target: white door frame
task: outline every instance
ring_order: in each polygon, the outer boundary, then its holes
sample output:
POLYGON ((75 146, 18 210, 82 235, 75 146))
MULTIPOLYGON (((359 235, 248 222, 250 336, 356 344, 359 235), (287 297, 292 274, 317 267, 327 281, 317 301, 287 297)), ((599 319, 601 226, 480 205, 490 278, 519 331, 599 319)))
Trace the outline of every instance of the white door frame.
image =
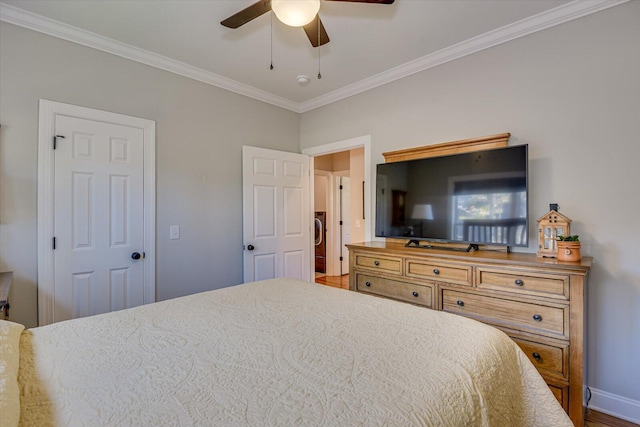
POLYGON ((37 234, 38 250, 38 325, 45 325, 53 322, 54 293, 55 277, 52 238, 54 234, 54 158, 52 146, 55 129, 55 116, 60 115, 138 128, 143 131, 144 144, 144 253, 145 251, 143 297, 144 303, 155 302, 156 296, 155 269, 155 145, 155 121, 41 99, 39 107, 38 166, 38 197, 37 218, 38 230, 37 234))
POLYGON ((350 170, 346 170, 342 171, 337 171, 333 172, 332 181, 331 183, 333 191, 333 205, 332 216, 334 219, 334 227, 332 231, 333 238, 332 239, 332 253, 333 255, 330 261, 332 266, 333 276, 337 276, 347 273, 342 273, 342 263, 339 259, 342 254, 342 232, 343 228, 340 224, 340 219, 342 216, 342 191, 340 190, 341 178, 350 176, 350 170))
MULTIPOLYGON (((371 134, 314 147, 303 149, 302 153, 310 156, 310 170, 315 171, 314 161, 314 157, 339 152, 347 151, 356 148, 363 147, 364 175, 365 182, 364 185, 364 209, 366 225, 365 226, 365 241, 371 241, 372 239, 375 223, 372 211, 372 197, 371 192, 372 188, 371 151, 371 134)), ((313 201, 314 203, 314 173, 310 174, 311 179, 310 188, 311 193, 310 202, 310 212, 314 212, 313 201)), ((314 266, 313 262, 313 258, 310 258, 310 265, 314 266)), ((310 253, 314 253, 312 246, 310 253)))

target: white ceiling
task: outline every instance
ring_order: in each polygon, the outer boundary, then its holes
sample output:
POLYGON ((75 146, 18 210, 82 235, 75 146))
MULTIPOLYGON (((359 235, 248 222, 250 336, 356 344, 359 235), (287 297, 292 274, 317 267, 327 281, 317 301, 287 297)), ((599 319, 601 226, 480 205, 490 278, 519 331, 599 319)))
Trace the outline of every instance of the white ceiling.
POLYGON ((271 47, 271 14, 267 13, 235 30, 221 26, 219 22, 251 4, 253 0, 4 0, 0 5, 0 19, 153 65, 299 112, 308 110, 485 48, 624 2, 615 0, 397 0, 391 5, 322 1, 320 15, 331 41, 318 49, 311 46, 302 28, 287 27, 274 17, 271 47), (303 87, 295 80, 298 75, 309 75, 310 83, 303 87), (269 70, 271 49, 273 53, 273 70, 269 70), (317 80, 319 66, 323 77, 317 80))

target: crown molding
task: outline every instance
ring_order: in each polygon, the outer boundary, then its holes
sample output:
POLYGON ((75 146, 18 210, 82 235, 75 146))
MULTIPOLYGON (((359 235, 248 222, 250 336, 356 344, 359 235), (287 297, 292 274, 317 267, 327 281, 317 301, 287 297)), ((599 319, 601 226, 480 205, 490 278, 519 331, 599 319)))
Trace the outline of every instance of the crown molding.
POLYGON ((115 55, 176 74, 277 106, 299 113, 299 107, 298 103, 256 88, 153 52, 146 50, 88 31, 55 20, 0 2, 0 20, 9 23, 115 55))
POLYGON ((575 0, 565 4, 480 35, 393 68, 381 73, 307 101, 299 103, 170 58, 88 31, 0 2, 0 20, 138 62, 211 85, 298 113, 303 113, 372 89, 380 86, 500 44, 625 3, 631 0, 575 0))
POLYGON ((630 0, 575 0, 564 5, 543 12, 442 49, 433 53, 390 69, 386 71, 305 102, 301 103, 299 109, 301 113, 309 111, 403 78, 500 44, 585 16, 612 7, 628 2, 630 0))

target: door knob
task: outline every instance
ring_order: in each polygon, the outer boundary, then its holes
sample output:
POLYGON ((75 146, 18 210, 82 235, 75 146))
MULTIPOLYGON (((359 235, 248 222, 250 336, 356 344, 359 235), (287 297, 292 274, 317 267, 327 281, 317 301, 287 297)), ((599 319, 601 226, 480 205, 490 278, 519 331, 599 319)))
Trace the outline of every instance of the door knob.
POLYGON ((141 258, 141 254, 138 252, 134 252, 131 254, 131 258, 134 260, 139 260, 141 258))
POLYGON ((252 251, 256 248, 252 245, 250 243, 247 247, 247 249, 250 251, 252 251))

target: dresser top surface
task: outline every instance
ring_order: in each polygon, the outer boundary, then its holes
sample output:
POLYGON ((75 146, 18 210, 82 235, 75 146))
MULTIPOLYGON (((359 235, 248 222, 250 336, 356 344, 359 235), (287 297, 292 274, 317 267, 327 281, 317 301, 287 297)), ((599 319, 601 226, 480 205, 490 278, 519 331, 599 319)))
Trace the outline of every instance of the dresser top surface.
POLYGON ((381 252, 403 256, 433 258, 445 260, 453 260, 457 261, 477 263, 481 262, 520 265, 568 270, 585 273, 591 268, 592 261, 592 257, 584 256, 580 261, 574 262, 559 261, 554 258, 545 258, 539 257, 534 253, 506 252, 502 251, 480 250, 467 252, 461 251, 455 251, 437 248, 413 247, 407 247, 403 244, 394 242, 371 241, 373 242, 356 243, 346 245, 349 249, 360 250, 367 250, 375 252, 381 252))

